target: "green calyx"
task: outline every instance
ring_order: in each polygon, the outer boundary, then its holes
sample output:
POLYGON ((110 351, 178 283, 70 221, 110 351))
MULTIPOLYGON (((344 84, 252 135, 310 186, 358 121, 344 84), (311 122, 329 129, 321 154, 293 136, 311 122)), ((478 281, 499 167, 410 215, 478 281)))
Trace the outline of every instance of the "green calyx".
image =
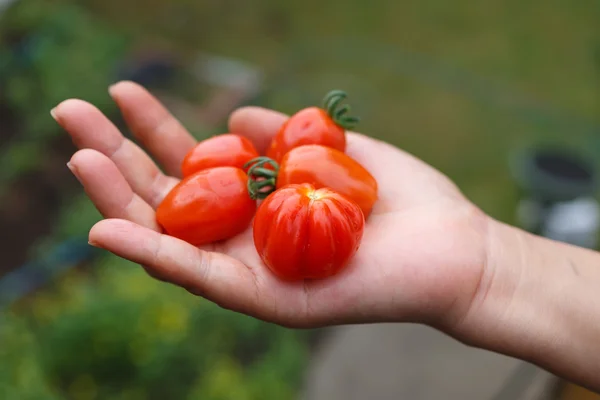
POLYGON ((347 104, 340 107, 341 102, 347 98, 347 94, 343 91, 339 90, 333 90, 326 95, 323 102, 324 108, 328 114, 337 125, 347 130, 353 129, 360 120, 360 118, 347 115, 352 108, 347 104))
POLYGON ((267 157, 259 157, 249 161, 244 165, 244 169, 248 168, 247 174, 248 176, 247 188, 250 196, 253 200, 263 199, 276 190, 276 182, 279 171, 279 166, 277 162, 267 157), (274 169, 268 169, 264 167, 269 165, 274 169))

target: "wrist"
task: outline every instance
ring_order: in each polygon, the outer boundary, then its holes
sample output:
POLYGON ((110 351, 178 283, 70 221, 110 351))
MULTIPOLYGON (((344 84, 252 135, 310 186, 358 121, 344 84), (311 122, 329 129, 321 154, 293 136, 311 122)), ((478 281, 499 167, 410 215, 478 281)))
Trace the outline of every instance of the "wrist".
POLYGON ((600 296, 597 289, 600 285, 600 256, 594 252, 545 239, 492 220, 488 232, 487 261, 478 287, 466 314, 448 330, 456 337, 467 344, 484 348, 529 361, 553 372, 586 385, 599 385, 596 371, 600 371, 600 322, 600 296))
POLYGON ((523 267, 529 263, 530 253, 527 248, 529 239, 524 233, 490 218, 488 224, 485 251, 486 255, 477 287, 470 299, 467 307, 451 320, 447 322, 446 329, 461 341, 474 346, 488 348, 498 352, 505 353, 512 352, 515 343, 499 339, 505 336, 505 331, 510 331, 516 317, 513 307, 520 310, 519 314, 523 314, 523 308, 514 303, 520 299, 524 280, 536 281, 536 277, 523 277, 524 273, 535 275, 535 268, 528 269, 523 267))

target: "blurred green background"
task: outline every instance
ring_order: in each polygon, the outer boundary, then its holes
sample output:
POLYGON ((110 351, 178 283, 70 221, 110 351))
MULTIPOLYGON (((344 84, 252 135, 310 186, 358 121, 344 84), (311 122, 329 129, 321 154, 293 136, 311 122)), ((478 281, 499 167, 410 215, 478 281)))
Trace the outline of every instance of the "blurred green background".
POLYGON ((454 179, 470 199, 496 218, 513 224, 518 194, 507 167, 507 159, 514 149, 534 143, 550 143, 598 155, 600 122, 600 3, 594 0, 567 1, 378 1, 338 0, 322 1, 96 0, 75 1, 33 0, 0 3, 0 222, 2 229, 0 272, 5 277, 0 298, 7 307, 0 320, 0 399, 152 399, 175 398, 230 399, 288 399, 298 393, 316 332, 294 332, 225 311, 183 291, 151 280, 137 266, 87 248, 86 232, 100 217, 64 165, 75 149, 49 116, 49 110, 65 98, 78 97, 94 103, 122 127, 121 120, 107 93, 107 86, 122 78, 138 78, 163 98, 199 139, 225 130, 226 112, 242 104, 259 104, 289 113, 317 102, 333 87, 348 91, 354 111, 362 117, 361 132, 390 142, 424 159, 454 179), (210 58, 213 68, 197 67, 209 54, 238 61, 232 74, 248 72, 252 84, 226 87, 213 69, 228 72, 221 58, 210 58), (149 54, 177 73, 162 80, 164 69, 140 70, 149 54))

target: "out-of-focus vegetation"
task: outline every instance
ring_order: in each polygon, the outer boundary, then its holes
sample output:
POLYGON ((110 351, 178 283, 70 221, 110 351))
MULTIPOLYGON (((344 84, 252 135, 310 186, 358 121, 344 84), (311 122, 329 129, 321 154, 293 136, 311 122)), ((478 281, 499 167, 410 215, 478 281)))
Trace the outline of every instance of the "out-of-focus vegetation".
POLYGON ((108 256, 96 264, 92 274, 72 272, 61 278, 54 287, 42 291, 16 307, 19 317, 11 316, 2 325, 2 371, 0 375, 0 390, 8 394, 3 399, 19 399, 30 390, 35 399, 45 399, 52 391, 63 398, 86 399, 92 398, 129 399, 199 398, 206 399, 278 399, 291 398, 299 382, 307 353, 305 337, 300 333, 279 328, 223 310, 180 289, 152 280, 130 263, 108 256))
POLYGON ((63 4, 59 7, 52 1, 34 0, 20 3, 8 9, 2 20, 0 31, 0 100, 9 105, 17 121, 18 134, 12 143, 0 150, 0 187, 20 173, 34 169, 46 150, 47 141, 59 133, 56 123, 49 117, 49 111, 65 98, 76 97, 87 99, 103 110, 111 110, 106 87, 113 82, 117 62, 123 57, 127 38, 115 32, 107 23, 97 19, 77 5, 63 4))
MULTIPOLYGON (((475 3, 465 0, 450 3, 438 0, 400 2, 394 1, 364 2, 357 0, 332 0, 324 3, 313 0, 286 2, 270 0, 212 2, 207 0, 173 2, 132 0, 126 6, 108 1, 86 0, 88 6, 135 36, 176 48, 190 55, 199 50, 241 58, 255 63, 265 69, 270 81, 262 103, 289 113, 318 100, 333 86, 348 90, 354 109, 364 118, 358 129, 399 146, 429 162, 452 177, 468 195, 486 211, 503 220, 511 220, 516 201, 506 163, 509 153, 516 147, 540 141, 553 141, 561 145, 589 149, 590 135, 599 132, 600 39, 596 22, 600 15, 600 5, 592 0, 573 3, 539 0, 527 2, 500 0, 475 3), (135 18, 143 4, 151 4, 141 18, 135 18)), ((600 142, 594 150, 600 152, 600 142)))
MULTIPOLYGON (((115 115, 105 88, 117 78, 118 65, 138 48, 169 50, 191 64, 199 51, 239 58, 259 66, 268 78, 258 103, 289 113, 317 101, 331 88, 345 88, 356 111, 363 119, 359 130, 404 148, 449 174, 473 201, 495 217, 511 222, 516 194, 505 163, 514 146, 545 140, 593 151, 589 135, 599 131, 600 38, 597 34, 600 6, 596 1, 457 1, 367 2, 356 0, 305 1, 111 0, 32 0, 17 2, 0 19, 0 98, 16 115, 18 134, 0 148, 0 190, 28 170, 35 169, 46 150, 47 141, 62 134, 47 112, 69 96, 82 98, 115 115)), ((265 399, 292 398, 300 382, 307 355, 306 334, 282 329, 228 312, 173 287, 151 280, 136 266, 109 256, 94 263, 90 273, 74 272, 56 278, 54 284, 20 303, 0 320, 0 399, 134 399, 138 398, 265 399)), ((83 194, 75 198, 65 198, 51 237, 33 238, 32 256, 43 257, 57 242, 72 237, 85 237, 88 229, 100 216, 83 194)))
POLYGON ((105 21, 99 20, 90 13, 75 4, 66 4, 56 7, 52 2, 36 0, 28 2, 24 2, 10 9, 3 19, 6 23, 1 28, 11 47, 3 47, 4 97, 20 115, 27 116, 24 121, 24 130, 31 139, 37 139, 41 136, 56 131, 56 125, 48 116, 49 110, 61 101, 71 97, 78 97, 88 100, 103 110, 108 108, 110 104, 106 90, 107 86, 114 81, 117 64, 125 54, 126 44, 126 37, 116 31, 105 21))

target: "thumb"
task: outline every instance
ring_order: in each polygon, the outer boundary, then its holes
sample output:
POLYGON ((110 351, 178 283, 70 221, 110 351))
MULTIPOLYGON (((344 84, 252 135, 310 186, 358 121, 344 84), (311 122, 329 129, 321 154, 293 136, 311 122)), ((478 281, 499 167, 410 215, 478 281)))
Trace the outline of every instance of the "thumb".
POLYGON ((136 263, 142 264, 149 274, 156 278, 179 286, 196 295, 201 296, 225 308, 251 315, 260 314, 255 275, 246 265, 235 259, 220 253, 200 249, 178 239, 155 231, 125 220, 107 219, 96 224, 89 233, 89 241, 91 245, 107 250, 116 255, 136 263))

